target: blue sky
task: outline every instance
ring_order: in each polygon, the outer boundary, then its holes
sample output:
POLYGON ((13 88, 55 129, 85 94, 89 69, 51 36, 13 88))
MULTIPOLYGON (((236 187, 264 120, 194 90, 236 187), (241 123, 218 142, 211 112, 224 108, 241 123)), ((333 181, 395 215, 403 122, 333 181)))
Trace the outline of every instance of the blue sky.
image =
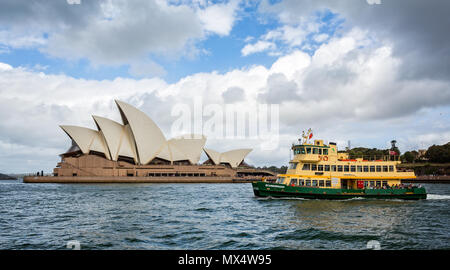
MULTIPOLYGON (((268 68, 276 61, 279 55, 271 55, 264 53, 259 53, 243 56, 241 50, 247 44, 246 40, 253 38, 253 40, 282 25, 273 15, 259 16, 257 1, 244 7, 238 12, 232 30, 226 36, 209 33, 199 40, 195 41, 195 45, 199 50, 198 54, 194 56, 157 54, 151 53, 145 56, 159 64, 167 71, 164 75, 160 76, 168 82, 173 83, 184 77, 195 73, 216 71, 222 73, 253 65, 262 65, 268 68)), ((64 74, 76 78, 100 80, 111 80, 117 77, 130 78, 141 78, 146 76, 137 76, 129 73, 129 63, 110 65, 92 63, 89 58, 69 59, 53 56, 43 51, 41 46, 26 48, 15 48, 11 46, 5 46, 6 52, 0 54, 0 61, 15 67, 23 67, 43 71, 47 74, 64 74)), ((314 20, 323 23, 318 33, 312 33, 308 34, 302 44, 311 44, 312 48, 303 50, 311 55, 322 42, 318 42, 313 39, 313 35, 325 33, 331 36, 338 35, 337 31, 344 20, 328 9, 314 11, 314 20)), ((281 42, 277 42, 279 53, 286 53, 300 46, 289 46, 281 42)), ((43 31, 41 38, 47 41, 50 34, 43 31)), ((280 1, 270 1, 275 4, 280 1)))
POLYGON ((201 97, 204 105, 215 104, 223 108, 231 104, 243 108, 252 108, 258 104, 275 104, 279 106, 279 139, 276 150, 266 151, 260 149, 261 140, 222 140, 209 133, 207 147, 222 151, 233 148, 250 147, 255 148, 248 158, 249 163, 260 166, 273 164, 280 166, 287 162, 289 147, 303 129, 313 128, 318 137, 346 146, 348 139, 355 146, 388 147, 390 140, 396 139, 401 150, 412 150, 450 141, 450 65, 450 37, 443 35, 450 27, 450 3, 434 0, 429 5, 419 0, 382 1, 372 5, 365 0, 316 0, 231 0, 217 1, 195 0, 126 0, 78 1, 28 1, 5 0, 0 3, 0 172, 25 172, 43 168, 50 172, 70 142, 57 125, 74 124, 95 128, 90 115, 97 114, 120 120, 114 105, 114 98, 133 104, 148 114, 169 137, 179 135, 169 133, 176 118, 171 113, 176 104, 192 105, 196 97, 201 97))

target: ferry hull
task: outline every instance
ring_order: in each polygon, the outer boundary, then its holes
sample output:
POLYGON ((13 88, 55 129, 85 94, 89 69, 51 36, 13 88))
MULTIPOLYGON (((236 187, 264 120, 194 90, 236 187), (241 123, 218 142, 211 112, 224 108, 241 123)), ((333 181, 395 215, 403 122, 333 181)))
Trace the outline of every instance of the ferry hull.
POLYGON ((253 182, 252 185, 255 196, 262 197, 288 197, 293 198, 316 199, 341 200, 356 198, 383 199, 391 199, 414 200, 426 199, 427 196, 425 188, 399 189, 345 189, 323 188, 307 187, 289 186, 281 184, 277 184, 264 182, 253 182))

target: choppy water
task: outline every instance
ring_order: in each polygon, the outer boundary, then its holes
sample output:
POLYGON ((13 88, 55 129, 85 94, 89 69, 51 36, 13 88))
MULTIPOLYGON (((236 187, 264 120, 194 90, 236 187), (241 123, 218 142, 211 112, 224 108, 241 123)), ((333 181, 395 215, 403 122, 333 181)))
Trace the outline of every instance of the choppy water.
POLYGON ((286 199, 261 199, 254 197, 251 184, 37 184, 25 184, 20 181, 0 181, 0 249, 66 249, 67 242, 71 240, 79 241, 82 249, 365 249, 368 241, 377 240, 383 249, 450 249, 450 185, 431 184, 426 186, 430 198, 424 201, 378 200, 355 199, 344 201, 333 201, 286 199))

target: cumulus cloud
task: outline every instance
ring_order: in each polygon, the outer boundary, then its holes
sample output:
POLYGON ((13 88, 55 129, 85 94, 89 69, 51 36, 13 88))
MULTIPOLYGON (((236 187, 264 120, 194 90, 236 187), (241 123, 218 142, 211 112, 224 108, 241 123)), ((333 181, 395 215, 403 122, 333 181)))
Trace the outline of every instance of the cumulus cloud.
POLYGON ((241 54, 244 56, 245 56, 256 53, 261 52, 268 50, 272 50, 276 49, 276 44, 272 42, 262 41, 264 40, 260 40, 253 44, 248 44, 241 50, 241 54))
POLYGON ((222 3, 210 5, 203 9, 199 9, 197 12, 202 23, 206 31, 212 32, 223 36, 229 34, 235 22, 240 0, 232 0, 227 3, 222 3))
POLYGON ((63 1, 28 1, 6 0, 0 2, 0 22, 3 26, 0 30, 0 43, 3 53, 9 48, 38 48, 49 56, 72 60, 87 59, 93 66, 102 65, 114 66, 129 65, 131 73, 136 74, 138 66, 145 66, 144 70, 151 70, 150 74, 158 75, 164 73, 152 57, 153 55, 191 57, 202 50, 195 45, 210 33, 224 36, 229 34, 235 22, 240 1, 234 0, 222 3, 205 3, 197 5, 190 3, 154 0, 141 0, 131 1, 119 0, 85 1, 76 5, 70 5, 63 1))
POLYGON ((442 14, 448 5, 441 2, 440 9, 418 1, 385 1, 380 5, 369 5, 364 1, 328 1, 286 0, 273 4, 263 1, 258 11, 276 15, 281 24, 258 37, 246 40, 242 55, 260 52, 281 53, 270 67, 255 65, 220 73, 216 72, 191 74, 171 84, 159 78, 141 79, 149 74, 159 76, 166 71, 150 58, 152 53, 183 50, 208 34, 229 35, 237 17, 238 1, 213 5, 199 0, 197 6, 180 1, 173 5, 163 1, 148 1, 139 5, 129 1, 84 1, 79 5, 56 4, 51 6, 48 1, 31 1, 28 6, 19 1, 2 1, 0 5, 0 21, 6 28, 0 32, 0 42, 13 47, 37 46, 52 55, 67 58, 87 58, 98 64, 128 63, 130 72, 137 79, 91 80, 79 79, 64 75, 49 75, 39 68, 31 69, 0 63, 0 157, 1 171, 39 170, 45 165, 48 171, 57 163, 58 155, 69 147, 69 140, 59 128, 58 124, 72 124, 95 128, 90 115, 101 115, 120 122, 120 117, 112 100, 120 99, 139 107, 154 119, 168 137, 180 135, 171 133, 170 125, 176 119, 170 114, 172 105, 179 103, 192 105, 196 98, 201 97, 203 104, 237 104, 244 109, 259 103, 280 104, 280 136, 279 149, 265 152, 259 148, 260 140, 224 140, 208 137, 208 147, 219 150, 225 150, 236 147, 252 147, 256 150, 247 158, 254 165, 285 164, 288 160, 289 147, 303 129, 312 127, 317 137, 335 141, 342 146, 349 138, 355 146, 387 147, 390 139, 397 139, 402 150, 425 148, 430 144, 449 141, 450 89, 448 72, 450 43, 445 35, 448 24, 447 16, 442 14), (322 32, 323 21, 308 19, 316 10, 329 9, 345 20, 345 27, 336 35, 322 32), (305 40, 315 41, 313 50, 304 53, 305 40), (35 32, 25 29, 31 25, 36 25, 35 32), (428 15, 435 11, 435 19, 428 15), (217 15, 218 21, 210 20, 217 15))
POLYGON ((355 27, 369 31, 378 39, 393 44, 391 54, 402 59, 402 75, 411 78, 435 78, 447 80, 450 76, 450 37, 444 34, 450 27, 450 17, 447 15, 450 9, 450 2, 437 0, 426 1, 418 0, 407 0, 385 1, 378 5, 369 5, 366 0, 345 0, 341 1, 327 0, 318 1, 308 0, 284 0, 271 4, 268 0, 263 0, 259 7, 260 13, 273 15, 283 24, 290 25, 299 23, 316 12, 326 10, 336 13, 341 19, 345 20, 343 31, 355 27))
POLYGON ((222 93, 222 97, 223 97, 225 103, 234 103, 239 101, 243 101, 245 98, 245 90, 239 87, 231 87, 226 90, 226 91, 222 93))
POLYGON ((182 50, 190 40, 202 37, 202 29, 200 21, 193 10, 189 7, 181 5, 177 6, 168 5, 161 1, 119 1, 120 10, 109 17, 98 16, 92 19, 84 26, 74 25, 66 30, 52 34, 48 40, 48 46, 42 50, 51 55, 63 58, 75 59, 86 58, 98 64, 121 64, 143 57, 150 52, 165 53, 182 50))
MULTIPOLYGON (((322 138, 345 143, 347 139, 359 139, 359 143, 379 140, 388 137, 377 147, 381 147, 393 137, 402 143, 402 147, 420 147, 417 137, 428 143, 448 140, 449 126, 450 87, 448 81, 425 78, 411 80, 400 75, 402 60, 394 56, 392 49, 388 43, 377 47, 366 47, 367 34, 356 29, 344 36, 332 38, 311 56, 299 51, 280 57, 270 67, 256 66, 232 70, 222 74, 216 72, 193 74, 170 84, 160 79, 118 79, 101 81, 78 79, 63 75, 51 75, 23 68, 14 68, 6 64, 0 64, 0 151, 19 151, 24 159, 32 160, 37 147, 47 154, 40 158, 49 164, 57 162, 57 148, 61 153, 69 146, 68 138, 58 128, 58 124, 74 124, 95 128, 90 115, 100 115, 121 121, 113 100, 120 99, 135 105, 151 116, 169 138, 180 134, 171 134, 171 125, 176 118, 170 114, 172 105, 180 103, 192 106, 195 98, 201 97, 204 105, 213 104, 237 103, 245 109, 259 103, 280 104, 280 148, 274 151, 264 151, 259 148, 260 140, 228 140, 227 143, 212 136, 208 138, 208 147, 219 150, 242 146, 256 148, 248 160, 256 165, 273 164, 281 165, 286 162, 290 143, 296 139, 301 129, 313 127, 322 138), (443 113, 439 122, 424 119, 432 119, 437 110, 443 113), (413 137, 406 137, 404 131, 410 129, 413 137)), ((15 166, 5 155, 1 164, 15 166)), ((23 165, 34 170, 33 165, 23 165)))

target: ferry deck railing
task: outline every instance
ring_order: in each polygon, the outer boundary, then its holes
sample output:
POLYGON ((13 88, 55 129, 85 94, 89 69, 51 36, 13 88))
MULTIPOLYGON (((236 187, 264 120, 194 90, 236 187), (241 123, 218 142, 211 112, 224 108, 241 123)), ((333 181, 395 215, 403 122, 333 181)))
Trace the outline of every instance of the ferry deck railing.
POLYGON ((399 161, 400 159, 401 158, 397 155, 359 155, 349 154, 349 159, 353 159, 362 158, 363 160, 374 161, 399 161))

